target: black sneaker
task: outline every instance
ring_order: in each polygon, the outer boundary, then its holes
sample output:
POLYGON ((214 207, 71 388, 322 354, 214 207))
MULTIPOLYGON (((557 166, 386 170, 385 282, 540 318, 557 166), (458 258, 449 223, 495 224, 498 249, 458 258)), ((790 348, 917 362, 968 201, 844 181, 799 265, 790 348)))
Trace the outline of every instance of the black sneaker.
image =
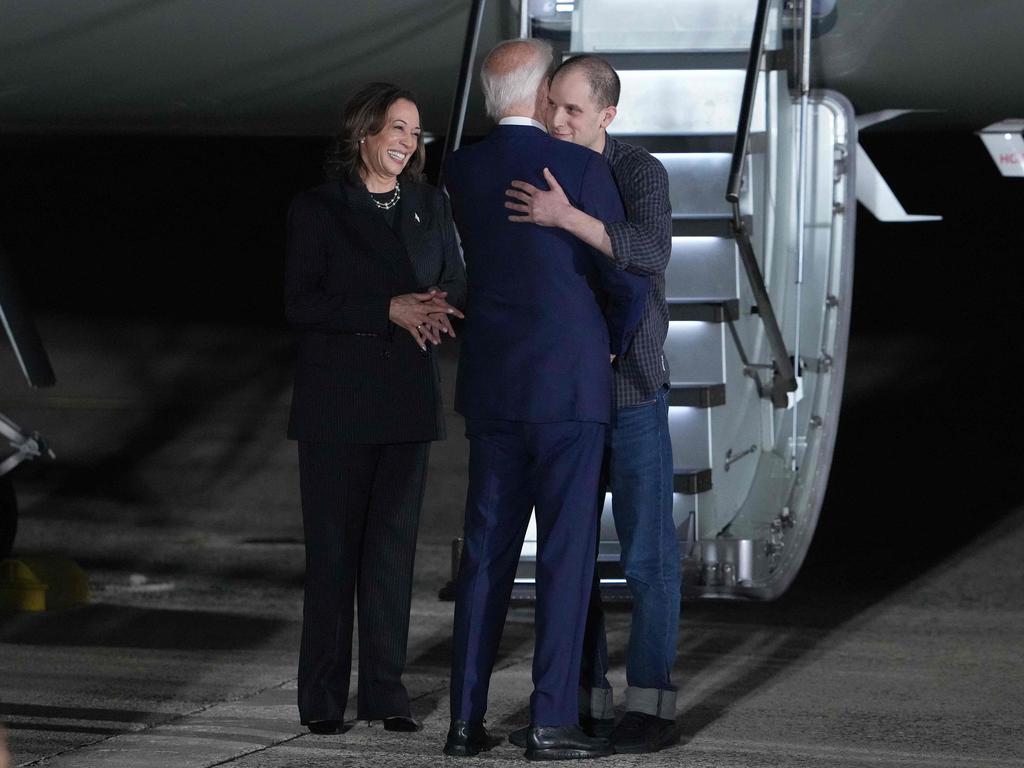
POLYGON ((681 736, 675 720, 661 718, 654 715, 633 711, 627 711, 614 730, 611 738, 616 752, 630 754, 655 752, 677 743, 681 736))
POLYGON ((580 715, 580 726, 587 735, 600 738, 610 738, 614 730, 616 723, 614 718, 595 718, 588 716, 580 715))
POLYGON ((528 725, 511 731, 508 735, 508 742, 514 746, 525 749, 530 728, 530 726, 528 725))

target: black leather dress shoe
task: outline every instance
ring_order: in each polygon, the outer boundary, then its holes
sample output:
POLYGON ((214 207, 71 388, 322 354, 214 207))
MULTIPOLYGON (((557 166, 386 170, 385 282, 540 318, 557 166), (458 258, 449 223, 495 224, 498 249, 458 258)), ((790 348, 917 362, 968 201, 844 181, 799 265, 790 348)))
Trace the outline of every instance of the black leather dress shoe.
POLYGON ((655 752, 677 743, 680 738, 680 731, 675 720, 658 717, 654 715, 639 712, 627 711, 612 734, 612 742, 617 753, 631 754, 655 752))
POLYGON ((475 755, 482 751, 488 751, 500 744, 501 739, 490 735, 481 722, 473 722, 462 720, 452 720, 450 726, 443 751, 445 755, 465 757, 475 755))
MULTIPOLYGON (((580 715, 580 728, 589 736, 604 738, 610 738, 615 726, 614 718, 603 719, 599 718, 593 718, 580 715)), ((508 740, 511 744, 520 748, 526 748, 530 726, 524 726, 509 733, 508 740)))
POLYGON ((403 732, 416 732, 422 730, 422 725, 410 716, 391 716, 383 719, 384 729, 388 731, 403 732))
POLYGON ((312 734, 336 734, 340 732, 341 728, 341 721, 337 720, 315 720, 304 723, 312 734))
POLYGON ((527 738, 525 757, 529 760, 558 760, 596 758, 611 755, 614 751, 611 744, 607 739, 587 736, 579 726, 559 726, 551 727, 535 726, 530 728, 527 738))

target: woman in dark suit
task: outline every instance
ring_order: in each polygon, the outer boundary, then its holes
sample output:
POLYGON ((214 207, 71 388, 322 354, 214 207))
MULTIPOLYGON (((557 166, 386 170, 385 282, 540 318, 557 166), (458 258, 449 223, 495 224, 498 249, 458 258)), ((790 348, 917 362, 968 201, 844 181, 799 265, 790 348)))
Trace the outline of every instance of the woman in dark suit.
POLYGON ((289 211, 285 296, 287 319, 298 335, 298 357, 288 435, 298 441, 301 497, 306 547, 306 575, 298 686, 299 717, 314 733, 338 733, 344 720, 351 667, 353 603, 358 591, 359 640, 358 719, 381 720, 389 730, 418 730, 401 677, 405 663, 416 536, 424 489, 430 441, 444 438, 436 349, 443 336, 454 336, 449 318, 459 316, 465 293, 465 277, 446 196, 419 180, 424 161, 417 105, 413 94, 386 83, 366 85, 346 106, 342 130, 328 152, 325 168, 329 182, 297 195, 289 211))

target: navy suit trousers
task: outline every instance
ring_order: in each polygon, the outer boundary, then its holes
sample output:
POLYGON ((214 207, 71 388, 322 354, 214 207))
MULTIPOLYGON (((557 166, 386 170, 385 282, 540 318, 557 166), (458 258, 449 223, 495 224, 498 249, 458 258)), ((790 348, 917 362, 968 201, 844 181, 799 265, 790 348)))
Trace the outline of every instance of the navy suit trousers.
POLYGON ((470 450, 464 548, 457 583, 451 692, 451 718, 481 722, 486 711, 489 682, 506 617, 520 552, 532 509, 536 511, 538 538, 536 582, 536 640, 533 668, 534 693, 531 698, 531 723, 540 726, 572 725, 578 723, 578 680, 593 570, 598 523, 595 504, 606 426, 596 422, 527 423, 498 420, 466 419, 470 450))

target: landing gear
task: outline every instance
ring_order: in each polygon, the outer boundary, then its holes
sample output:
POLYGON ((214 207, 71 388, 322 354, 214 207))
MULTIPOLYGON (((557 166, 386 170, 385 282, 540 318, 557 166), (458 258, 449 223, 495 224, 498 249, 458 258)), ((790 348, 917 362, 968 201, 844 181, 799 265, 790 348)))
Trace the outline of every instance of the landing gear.
POLYGON ((8 473, 22 462, 43 456, 55 458, 53 451, 49 449, 46 442, 38 432, 25 432, 9 418, 0 413, 0 436, 8 442, 15 452, 0 462, 0 560, 10 555, 17 529, 17 500, 13 485, 8 473))
POLYGON ((10 555, 17 530, 17 519, 18 515, 16 494, 10 478, 4 475, 0 480, 0 561, 10 555))

